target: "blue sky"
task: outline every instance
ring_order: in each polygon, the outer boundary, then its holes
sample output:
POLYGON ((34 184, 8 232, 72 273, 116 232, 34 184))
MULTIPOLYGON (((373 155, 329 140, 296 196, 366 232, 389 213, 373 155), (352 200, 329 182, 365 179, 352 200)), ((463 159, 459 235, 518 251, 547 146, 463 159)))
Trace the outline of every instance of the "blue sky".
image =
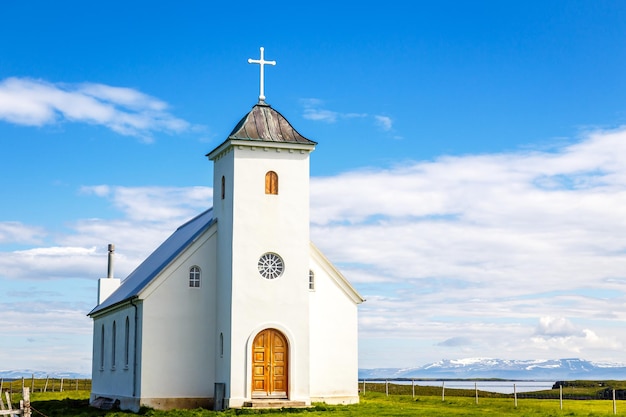
POLYGON ((85 315, 95 304, 97 279, 106 274, 106 244, 117 244, 117 276, 124 277, 180 224, 211 205, 212 166, 204 155, 220 143, 258 98, 258 67, 247 64, 247 58, 258 58, 260 45, 277 66, 266 68, 266 99, 304 135, 318 143, 311 165, 311 237, 368 300, 360 309, 360 367, 410 367, 439 360, 482 356, 516 359, 577 357, 602 362, 624 362, 626 301, 626 55, 626 3, 604 1, 442 2, 290 2, 214 4, 207 2, 80 2, 6 1, 0 7, 0 178, 3 192, 0 223, 0 369, 30 369, 90 372, 91 322, 85 315))

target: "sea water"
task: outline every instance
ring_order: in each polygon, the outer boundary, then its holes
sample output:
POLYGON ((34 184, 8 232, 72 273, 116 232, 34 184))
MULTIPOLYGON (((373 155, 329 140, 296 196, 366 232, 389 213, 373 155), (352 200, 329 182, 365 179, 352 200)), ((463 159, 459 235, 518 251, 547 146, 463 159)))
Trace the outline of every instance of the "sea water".
MULTIPOLYGON (((493 381, 479 380, 475 381, 469 380, 419 380, 415 379, 413 383, 417 386, 429 386, 444 387, 447 389, 462 389, 473 390, 476 388, 481 391, 491 392, 505 394, 521 393, 539 391, 552 389, 556 381, 528 380, 517 381, 507 380, 497 380, 493 381)), ((394 380, 390 379, 372 380, 366 380, 366 391, 368 383, 385 383, 385 381, 395 384, 412 385, 412 380, 394 380)), ((362 380, 359 385, 362 389, 362 380)))

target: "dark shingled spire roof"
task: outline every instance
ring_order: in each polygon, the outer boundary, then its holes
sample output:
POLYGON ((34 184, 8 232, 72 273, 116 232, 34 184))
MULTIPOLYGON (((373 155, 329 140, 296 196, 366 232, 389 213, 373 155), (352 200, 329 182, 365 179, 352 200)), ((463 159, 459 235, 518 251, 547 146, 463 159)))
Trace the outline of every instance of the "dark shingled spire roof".
POLYGON ((306 138, 296 131, 284 116, 270 106, 264 103, 257 103, 247 115, 243 117, 230 134, 228 139, 274 142, 310 144, 314 145, 317 143, 306 138))

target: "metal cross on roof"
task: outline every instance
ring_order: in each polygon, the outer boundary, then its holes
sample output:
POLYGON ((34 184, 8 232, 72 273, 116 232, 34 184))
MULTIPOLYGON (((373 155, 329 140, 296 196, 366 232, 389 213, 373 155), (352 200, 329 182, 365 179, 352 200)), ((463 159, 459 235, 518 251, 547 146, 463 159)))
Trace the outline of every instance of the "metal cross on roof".
POLYGON ((264 91, 264 65, 276 65, 276 61, 268 61, 264 60, 264 48, 260 47, 260 60, 248 59, 249 64, 260 64, 260 88, 259 103, 264 103, 265 98, 264 91))

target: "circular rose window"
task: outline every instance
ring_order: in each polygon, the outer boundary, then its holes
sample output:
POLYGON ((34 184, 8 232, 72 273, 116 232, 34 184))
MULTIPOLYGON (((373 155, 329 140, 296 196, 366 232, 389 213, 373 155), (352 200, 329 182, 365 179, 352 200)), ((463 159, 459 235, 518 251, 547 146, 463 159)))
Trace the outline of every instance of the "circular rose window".
POLYGON ((266 253, 259 258, 258 264, 258 268, 259 272, 264 278, 269 279, 273 279, 277 278, 281 276, 284 270, 284 263, 281 257, 274 253, 266 253))

